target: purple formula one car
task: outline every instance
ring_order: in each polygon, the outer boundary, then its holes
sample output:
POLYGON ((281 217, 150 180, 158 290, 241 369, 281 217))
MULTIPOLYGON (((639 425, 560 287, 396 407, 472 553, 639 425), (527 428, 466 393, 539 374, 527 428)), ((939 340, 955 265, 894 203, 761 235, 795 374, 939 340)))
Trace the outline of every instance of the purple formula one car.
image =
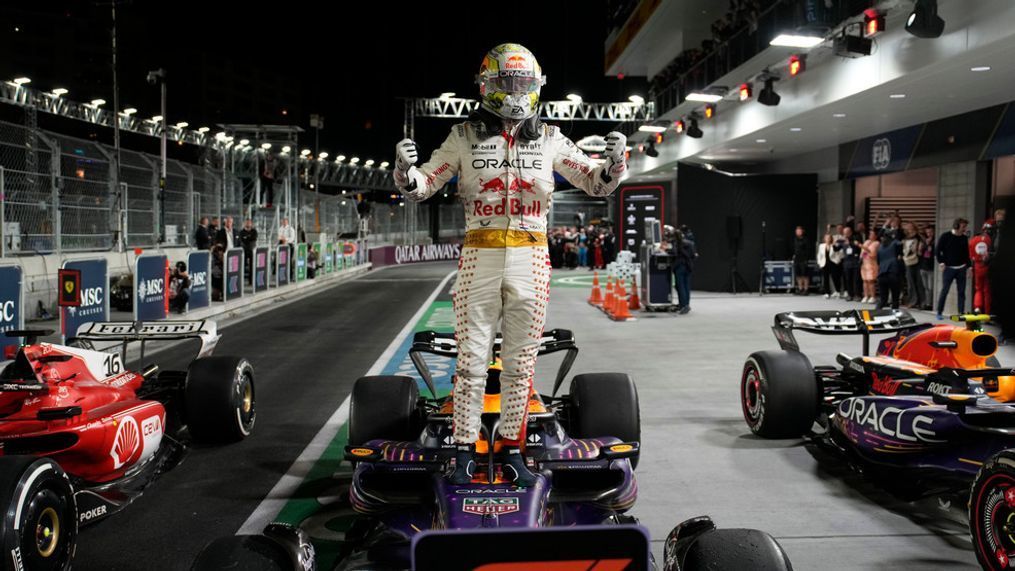
MULTIPOLYGON (((640 451, 639 405, 636 387, 628 375, 620 373, 579 374, 572 378, 569 395, 556 396, 579 352, 570 331, 558 329, 544 333, 539 355, 565 352, 550 395, 531 393, 524 454, 531 469, 538 474, 537 484, 528 488, 515 487, 503 477, 496 452, 499 444, 495 437, 500 417, 498 340, 488 378, 477 454, 482 460, 470 484, 453 486, 446 477, 454 457, 451 397, 438 397, 424 354, 456 357, 454 336, 425 331, 416 334, 409 354, 431 396, 421 397, 416 380, 405 376, 362 377, 355 383, 350 402, 349 439, 345 458, 355 465, 349 501, 362 516, 345 537, 351 547, 336 568, 344 570, 433 569, 569 569, 636 570, 657 568, 649 551, 648 534, 628 512, 635 503, 637 491, 635 469, 640 451)), ((675 527, 666 541, 663 569, 738 569, 779 570, 792 569, 787 557, 773 537, 752 529, 716 529, 709 517, 697 517, 675 527)), ((261 568, 313 569, 309 543, 297 531, 274 525, 261 536, 222 539, 206 547, 194 569, 210 569, 233 565, 252 567, 256 549, 263 549, 271 535, 278 559, 290 561, 290 566, 261 568)))

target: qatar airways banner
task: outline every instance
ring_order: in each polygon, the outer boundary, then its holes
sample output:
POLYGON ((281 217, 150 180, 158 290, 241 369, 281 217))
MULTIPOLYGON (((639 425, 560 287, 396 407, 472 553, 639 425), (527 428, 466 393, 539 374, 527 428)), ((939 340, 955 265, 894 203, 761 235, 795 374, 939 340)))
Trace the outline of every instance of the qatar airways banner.
POLYGON ((374 267, 415 263, 456 260, 461 256, 461 244, 453 243, 443 244, 388 246, 370 249, 370 260, 374 267))

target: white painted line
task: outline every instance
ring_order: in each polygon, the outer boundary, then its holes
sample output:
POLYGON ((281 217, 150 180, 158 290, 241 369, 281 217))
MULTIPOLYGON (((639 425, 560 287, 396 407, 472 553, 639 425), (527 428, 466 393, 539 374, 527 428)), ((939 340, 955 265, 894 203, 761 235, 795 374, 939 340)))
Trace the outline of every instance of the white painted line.
MULTIPOLYGON (((285 505, 295 494, 298 488, 348 419, 350 400, 348 395, 342 403, 280 479, 238 530, 237 535, 258 534, 277 516, 285 505)), ((456 271, 452 271, 445 277, 392 341, 368 371, 367 376, 380 374, 395 355, 404 341, 412 332, 415 326, 439 295, 456 271)))

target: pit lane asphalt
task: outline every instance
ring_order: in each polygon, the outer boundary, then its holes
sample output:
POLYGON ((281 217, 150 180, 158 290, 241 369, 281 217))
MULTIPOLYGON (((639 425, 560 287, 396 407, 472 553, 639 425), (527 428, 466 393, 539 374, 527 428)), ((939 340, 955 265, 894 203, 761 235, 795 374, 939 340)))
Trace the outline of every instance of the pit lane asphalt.
MULTIPOLYGON (((234 534, 347 396, 355 379, 364 374, 452 268, 452 262, 386 268, 223 328, 216 355, 242 355, 252 362, 255 372, 258 416, 253 434, 241 443, 219 447, 192 447, 183 462, 159 478, 133 504, 107 520, 81 530, 74 567, 80 570, 165 570, 188 569, 195 555, 212 538, 234 534)), ((165 369, 185 367, 190 348, 178 347, 161 352, 153 359, 165 369)))

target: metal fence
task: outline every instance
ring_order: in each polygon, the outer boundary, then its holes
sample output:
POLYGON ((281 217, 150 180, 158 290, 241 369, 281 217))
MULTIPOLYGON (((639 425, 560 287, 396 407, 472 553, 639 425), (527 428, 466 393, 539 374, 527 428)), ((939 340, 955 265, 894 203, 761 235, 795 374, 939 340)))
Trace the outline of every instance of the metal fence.
MULTIPOLYGON (((288 177, 276 183, 276 207, 267 210, 256 206, 260 181, 249 173, 256 172, 256 158, 213 158, 200 165, 168 160, 164 203, 159 202, 159 157, 121 148, 119 185, 116 181, 114 149, 99 143, 26 127, 22 124, 0 121, 0 222, 3 256, 88 251, 107 251, 119 248, 152 247, 159 244, 159 211, 164 208, 165 239, 162 245, 175 246, 191 245, 197 224, 201 216, 233 217, 238 228, 248 216, 259 230, 259 244, 275 244, 279 224, 284 216, 315 239, 323 232, 333 239, 342 233, 356 233, 360 224, 352 196, 337 196, 304 191, 294 193, 288 177)), ((393 234, 404 229, 389 220, 386 225, 393 234)))

